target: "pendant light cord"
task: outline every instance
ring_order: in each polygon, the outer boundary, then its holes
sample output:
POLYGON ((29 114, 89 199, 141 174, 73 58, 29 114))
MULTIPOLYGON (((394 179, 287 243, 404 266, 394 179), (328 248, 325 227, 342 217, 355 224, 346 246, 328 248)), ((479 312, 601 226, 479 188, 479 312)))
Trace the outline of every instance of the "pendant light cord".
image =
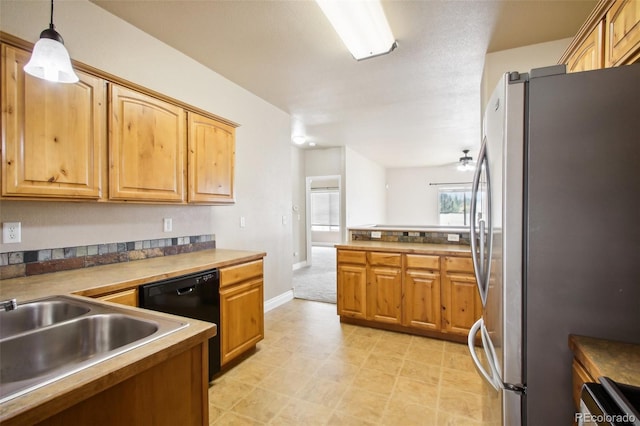
POLYGON ((55 28, 53 22, 53 16, 54 4, 54 0, 51 0, 51 5, 50 22, 50 28, 53 29, 55 28))

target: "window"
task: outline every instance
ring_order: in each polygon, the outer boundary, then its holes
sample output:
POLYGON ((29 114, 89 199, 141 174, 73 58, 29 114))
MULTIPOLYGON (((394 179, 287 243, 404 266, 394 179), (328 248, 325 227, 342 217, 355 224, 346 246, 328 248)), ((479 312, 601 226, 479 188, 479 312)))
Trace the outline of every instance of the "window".
POLYGON ((311 231, 339 232, 339 214, 340 210, 339 205, 339 193, 338 189, 326 189, 312 189, 310 196, 311 220, 311 231))
MULTIPOLYGON (((439 224, 445 226, 469 226, 470 222, 469 218, 471 197, 471 186, 462 186, 455 188, 438 188, 438 202, 439 224)), ((484 208, 484 191, 479 191, 477 197, 478 197, 477 212, 480 217, 484 208)))

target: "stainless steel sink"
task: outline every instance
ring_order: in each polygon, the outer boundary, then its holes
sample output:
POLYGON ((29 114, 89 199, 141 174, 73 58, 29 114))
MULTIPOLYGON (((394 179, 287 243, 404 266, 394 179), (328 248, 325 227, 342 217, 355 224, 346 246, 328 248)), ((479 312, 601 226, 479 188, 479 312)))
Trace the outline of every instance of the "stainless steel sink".
POLYGON ((14 311, 0 314, 0 326, 8 332, 0 337, 0 403, 18 396, 152 341, 184 327, 189 324, 140 310, 136 311, 65 296, 56 296, 51 298, 25 303, 14 311), (14 321, 25 321, 30 325, 20 328, 14 321), (33 320, 46 311, 47 320, 33 320), (25 312, 15 316, 5 315, 21 309, 25 312))
POLYGON ((0 340, 26 331, 48 326, 69 319, 75 318, 89 312, 89 308, 61 298, 50 298, 52 299, 41 301, 36 301, 31 303, 20 305, 14 310, 4 312, 0 310, 0 340))

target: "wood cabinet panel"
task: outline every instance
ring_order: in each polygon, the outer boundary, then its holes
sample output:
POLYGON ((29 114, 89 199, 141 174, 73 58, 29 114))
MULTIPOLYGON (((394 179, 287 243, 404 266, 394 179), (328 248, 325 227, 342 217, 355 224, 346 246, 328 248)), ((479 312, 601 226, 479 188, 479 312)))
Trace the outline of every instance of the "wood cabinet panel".
MULTIPOLYGON (((379 322, 398 324, 402 322, 401 308, 402 302, 402 272, 400 268, 380 267, 373 266, 368 269, 367 286, 366 290, 367 298, 367 319, 373 320, 379 322)), ((379 259, 389 260, 394 258, 380 257, 379 259)), ((370 256, 375 253, 369 253, 370 256)))
POLYGON ((201 115, 189 112, 188 116, 189 122, 188 151, 188 201, 192 203, 234 203, 235 133, 235 129, 231 126, 201 115))
POLYGON ((425 255, 405 254, 405 267, 408 269, 423 269, 440 270, 440 257, 431 255, 425 255))
POLYGON ((225 365, 230 361, 256 345, 264 336, 263 278, 259 277, 238 285, 230 286, 220 290, 221 356, 221 365, 225 365))
POLYGON ((115 200, 178 202, 184 202, 185 144, 185 113, 182 108, 136 91, 112 84, 110 94, 109 115, 110 119, 109 140, 109 160, 110 164, 109 183, 109 198, 115 200))
POLYGON ((636 0, 616 0, 612 7, 608 11, 606 17, 607 28, 606 47, 606 57, 605 66, 610 67, 637 62, 640 58, 640 1, 636 0))
POLYGON ((572 394, 575 408, 579 411, 580 407, 580 403, 582 387, 584 383, 591 382, 596 382, 595 378, 592 378, 583 366, 574 358, 572 362, 572 394))
POLYGON ((604 66, 604 51, 603 38, 604 22, 601 21, 567 59, 567 72, 578 72, 599 69, 604 66))
POLYGON ((441 327, 441 310, 440 299, 441 285, 440 274, 437 272, 414 270, 406 270, 404 277, 404 290, 405 298, 404 303, 403 324, 410 327, 427 330, 438 331, 441 327))
POLYGON ((482 314, 482 306, 478 291, 475 277, 471 275, 455 274, 446 273, 442 278, 442 312, 443 329, 449 332, 467 336, 471 327, 482 314))
POLYGON ((337 250, 337 260, 338 264, 343 263, 347 263, 365 265, 366 263, 366 252, 362 251, 342 250, 337 250))
POLYGON ((263 259, 245 263, 220 269, 220 287, 222 288, 243 282, 252 278, 261 277, 263 276, 263 259))
POLYGON ((74 84, 57 84, 25 74, 23 68, 30 58, 29 52, 2 44, 2 192, 2 196, 96 199, 102 197, 102 186, 106 163, 106 101, 105 80, 77 71, 80 81, 74 84))
POLYGON ((402 255, 398 253, 372 252, 367 252, 367 260, 370 265, 378 266, 401 267, 402 265, 402 255))
POLYGON ((339 315, 355 318, 366 319, 366 297, 367 269, 364 265, 347 264, 339 263, 337 269, 337 310, 339 315))
POLYGON ((97 299, 110 302, 122 304, 124 305, 138 307, 138 289, 136 288, 135 288, 115 293, 97 297, 97 299))

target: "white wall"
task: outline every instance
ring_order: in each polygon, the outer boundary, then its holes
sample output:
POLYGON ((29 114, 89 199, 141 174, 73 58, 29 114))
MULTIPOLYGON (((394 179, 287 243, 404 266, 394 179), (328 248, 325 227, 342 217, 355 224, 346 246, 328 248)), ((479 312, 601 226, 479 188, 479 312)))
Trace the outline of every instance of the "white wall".
POLYGON ((386 182, 386 173, 384 168, 355 151, 347 147, 345 151, 345 191, 346 201, 345 205, 346 211, 346 227, 367 224, 379 224, 386 223, 386 213, 385 208, 387 201, 385 186, 386 182))
POLYGON ((558 61, 572 40, 572 38, 564 39, 495 52, 486 55, 481 86, 481 110, 484 114, 484 108, 493 90, 503 74, 507 72, 514 72, 527 73, 533 68, 543 67, 556 65, 558 61))
MULTIPOLYGON (((196 207, 128 205, 100 205, 87 203, 19 202, 3 201, 0 210, 0 221, 22 221, 24 244, 0 246, 0 252, 135 240, 199 234, 216 234, 217 247, 265 251, 265 298, 270 299, 291 289, 292 240, 291 213, 292 176, 290 138, 290 116, 202 65, 105 11, 87 0, 55 2, 55 23, 74 59, 239 123, 236 142, 236 204, 232 206, 196 207), (174 217, 172 233, 162 233, 162 217, 174 217), (239 216, 246 217, 246 228, 239 228, 239 216)), ((0 0, 0 30, 33 42, 49 21, 49 1, 0 0)))
MULTIPOLYGON (((439 225, 437 196, 438 192, 438 186, 429 183, 460 183, 471 182, 473 178, 473 172, 460 172, 454 166, 407 168, 394 168, 386 170, 387 190, 387 207, 386 212, 387 224, 394 225, 406 225, 435 226, 439 225)), ((472 157, 476 158, 478 153, 469 153, 472 157)))
POLYGON ((302 149, 293 146, 291 147, 292 165, 292 238, 293 262, 294 265, 306 261, 307 257, 306 248, 306 211, 305 170, 305 155, 302 149), (295 212, 294 208, 298 209, 295 212))

